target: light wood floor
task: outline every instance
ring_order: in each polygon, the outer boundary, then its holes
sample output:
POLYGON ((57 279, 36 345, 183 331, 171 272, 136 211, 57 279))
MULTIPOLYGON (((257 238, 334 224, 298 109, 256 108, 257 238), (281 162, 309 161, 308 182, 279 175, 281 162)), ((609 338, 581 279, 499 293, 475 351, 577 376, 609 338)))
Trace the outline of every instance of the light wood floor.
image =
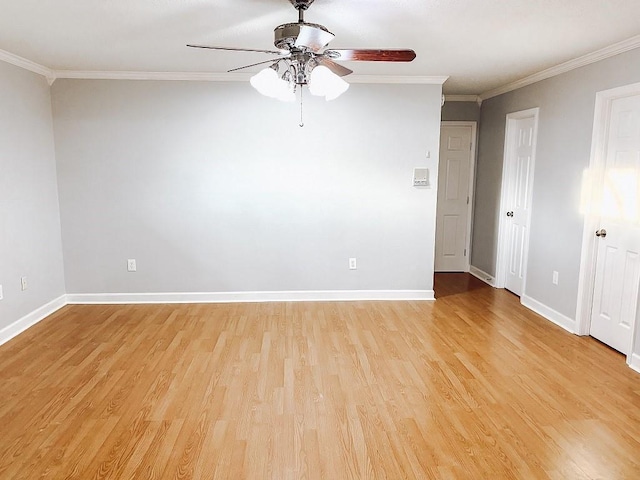
POLYGON ((592 339, 573 336, 520 306, 517 298, 507 292, 495 290, 466 275, 450 274, 437 276, 437 302, 366 302, 127 306, 68 306, 0 348, 0 479, 9 479, 296 479, 640 479, 640 376, 625 365, 623 356, 592 339))

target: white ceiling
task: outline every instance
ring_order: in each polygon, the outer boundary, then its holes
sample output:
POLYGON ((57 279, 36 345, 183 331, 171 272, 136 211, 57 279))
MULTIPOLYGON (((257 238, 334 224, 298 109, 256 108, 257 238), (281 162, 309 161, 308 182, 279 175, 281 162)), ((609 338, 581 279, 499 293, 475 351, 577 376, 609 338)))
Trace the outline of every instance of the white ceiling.
MULTIPOLYGON (((305 16, 307 21, 324 25, 336 35, 331 48, 413 48, 418 56, 411 64, 351 62, 347 65, 359 75, 416 76, 450 76, 443 89, 449 94, 480 94, 640 34, 640 0, 316 0, 305 16)), ((297 20, 297 13, 287 0, 0 0, 0 49, 27 59, 54 70, 83 71, 190 72, 222 73, 229 69, 269 58, 262 54, 211 51, 185 48, 187 43, 266 49, 272 48, 274 26, 297 20)))

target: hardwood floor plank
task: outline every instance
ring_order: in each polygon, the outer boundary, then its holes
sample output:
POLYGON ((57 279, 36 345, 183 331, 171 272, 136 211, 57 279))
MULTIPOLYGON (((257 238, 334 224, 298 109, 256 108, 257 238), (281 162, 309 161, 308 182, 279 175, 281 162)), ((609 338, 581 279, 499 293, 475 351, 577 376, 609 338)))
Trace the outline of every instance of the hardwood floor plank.
POLYGON ((523 307, 514 295, 489 287, 467 275, 436 275, 437 302, 279 302, 256 304, 100 305, 68 305, 0 348, 0 478, 107 479, 391 479, 640 479, 640 376, 625 365, 623 356, 590 338, 571 335, 523 307))

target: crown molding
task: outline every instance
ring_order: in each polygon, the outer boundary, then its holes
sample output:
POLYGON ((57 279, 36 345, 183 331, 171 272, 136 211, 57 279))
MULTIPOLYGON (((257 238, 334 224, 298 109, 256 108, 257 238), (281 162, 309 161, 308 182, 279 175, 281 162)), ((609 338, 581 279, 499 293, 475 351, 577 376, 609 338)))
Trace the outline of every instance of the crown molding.
POLYGON ((640 47, 640 34, 626 40, 569 61, 560 64, 516 81, 486 92, 479 96, 481 102, 482 101, 532 84, 597 62, 640 47))
MULTIPOLYGON (((54 70, 6 51, 0 49, 0 60, 28 70, 46 77, 50 86, 57 79, 129 80, 183 81, 222 82, 248 82, 253 73, 240 72, 222 73, 182 72, 150 72, 128 71, 90 71, 68 70, 54 70)), ((405 76, 383 75, 353 75, 348 78, 349 83, 372 84, 437 84, 442 85, 450 77, 446 76, 405 76)))
MULTIPOLYGON (((75 79, 143 80, 192 81, 227 82, 244 82, 249 80, 251 74, 246 73, 155 72, 54 70, 6 51, 0 49, 0 60, 44 76, 50 85, 58 78, 75 79)), ((640 47, 640 34, 626 40, 563 63, 481 94, 477 97, 473 95, 446 95, 446 101, 475 101, 479 104, 488 99, 611 57, 640 47)), ((444 84, 449 76, 397 76, 375 75, 354 75, 349 77, 349 83, 374 84, 444 84)))
POLYGON ((445 95, 445 97, 446 101, 453 102, 477 102, 479 96, 475 95, 445 95))
POLYGON ((170 81, 192 81, 215 82, 243 82, 250 80, 251 74, 241 73, 213 73, 191 72, 148 72, 126 71, 86 71, 64 70, 57 70, 53 72, 58 79, 81 79, 104 80, 147 80, 170 81))
MULTIPOLYGON (((82 71, 58 70, 53 72, 56 78, 71 79, 130 80, 186 81, 238 82, 247 82, 254 73, 210 73, 188 72, 146 72, 124 71, 82 71)), ((349 83, 378 84, 437 84, 441 85, 449 78, 445 76, 397 76, 375 75, 353 75, 348 77, 349 83)))
POLYGON ((41 75, 47 78, 49 85, 51 85, 55 79, 55 74, 51 69, 27 59, 11 53, 4 50, 0 50, 0 60, 13 65, 41 75))
POLYGON ((441 85, 445 83, 449 76, 397 76, 375 75, 350 75, 347 79, 349 83, 376 84, 430 84, 441 85))
POLYGON ((445 101, 448 102, 469 102, 480 103, 481 101, 478 95, 445 95, 445 101))

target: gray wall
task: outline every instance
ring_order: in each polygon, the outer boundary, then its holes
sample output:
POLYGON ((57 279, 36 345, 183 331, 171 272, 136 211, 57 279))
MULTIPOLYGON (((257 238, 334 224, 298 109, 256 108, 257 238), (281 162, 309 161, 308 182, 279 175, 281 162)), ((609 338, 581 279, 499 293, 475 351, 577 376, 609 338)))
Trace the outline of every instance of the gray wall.
POLYGON ((499 210, 506 114, 540 106, 539 127, 534 182, 529 258, 525 294, 564 315, 575 320, 583 222, 580 212, 581 185, 583 172, 589 165, 596 92, 640 81, 640 48, 485 101, 481 110, 479 149, 476 179, 476 196, 472 256, 472 265, 495 276, 499 210), (551 284, 553 270, 559 271, 559 286, 551 284))
POLYGON ((468 102, 446 101, 442 109, 442 121, 473 121, 478 122, 480 118, 480 107, 477 102, 468 102))
POLYGON ((305 128, 299 128, 299 105, 282 103, 259 96, 245 83, 213 83, 57 80, 52 89, 67 293, 198 292, 377 289, 386 290, 432 290, 436 190, 412 188, 412 168, 428 165, 437 176, 441 85, 353 85, 345 95, 332 103, 305 96, 305 128), (138 273, 126 273, 126 258, 137 259, 138 273), (358 271, 348 271, 348 257, 358 257, 358 271), (425 151, 434 152, 428 160, 425 151))
POLYGON ((0 331, 40 307, 65 294, 62 254, 50 95, 46 80, 41 76, 0 61, 0 282, 3 286, 4 299, 0 301, 0 331), (20 276, 27 276, 29 286, 25 292, 20 290, 20 276))

